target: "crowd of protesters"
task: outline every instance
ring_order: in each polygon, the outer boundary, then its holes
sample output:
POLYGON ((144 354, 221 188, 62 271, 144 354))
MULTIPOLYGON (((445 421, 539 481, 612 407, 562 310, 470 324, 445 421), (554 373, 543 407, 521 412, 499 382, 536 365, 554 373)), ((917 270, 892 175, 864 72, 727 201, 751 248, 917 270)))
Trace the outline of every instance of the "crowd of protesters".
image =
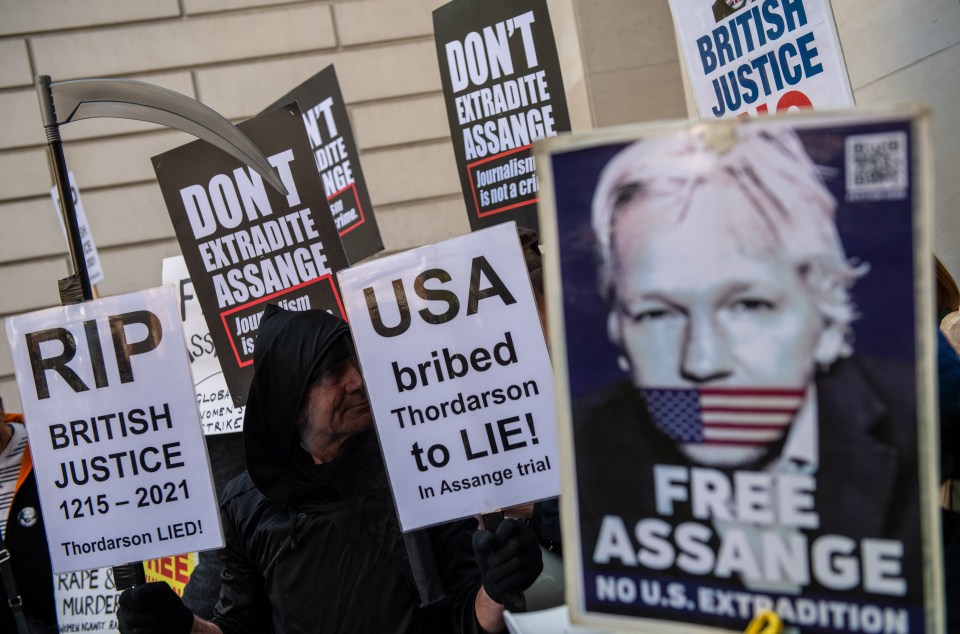
MULTIPOLYGON (((502 632, 505 597, 528 590, 543 569, 541 549, 561 551, 557 500, 511 509, 495 531, 483 530, 473 518, 404 534, 400 530, 362 378, 347 324, 323 311, 290 312, 271 305, 265 312, 254 352, 255 372, 248 398, 242 441, 232 436, 216 446, 220 508, 227 546, 202 561, 182 599, 165 582, 150 583, 123 591, 118 602, 120 632, 142 634, 205 632, 239 633, 328 631, 335 632, 502 632)), ((0 604, 0 631, 19 632, 57 632, 51 570, 23 418, 5 411, 0 400, 0 524, 3 528, 0 567, 5 598, 0 604)), ((941 474, 949 631, 960 628, 960 517, 951 483, 960 476, 957 446, 960 415, 960 360, 955 326, 960 320, 960 291, 938 259, 938 317, 949 337, 939 334, 938 366, 941 421, 941 474)), ((542 270, 536 233, 521 229, 521 239, 542 322, 546 323, 542 270)))

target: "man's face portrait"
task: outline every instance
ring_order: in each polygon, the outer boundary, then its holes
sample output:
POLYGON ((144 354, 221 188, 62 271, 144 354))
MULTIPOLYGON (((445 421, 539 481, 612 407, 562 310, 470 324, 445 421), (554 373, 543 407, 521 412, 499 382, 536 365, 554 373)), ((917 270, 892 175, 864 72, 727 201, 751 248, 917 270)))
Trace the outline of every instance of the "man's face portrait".
POLYGON ((744 464, 773 459, 774 449, 801 418, 807 445, 816 422, 816 372, 853 353, 848 329, 856 313, 848 292, 858 274, 848 263, 834 223, 835 201, 795 135, 759 135, 718 151, 696 137, 650 140, 629 145, 605 166, 594 195, 593 227, 600 258, 599 290, 607 301, 609 339, 619 351, 619 365, 645 400, 649 417, 692 461, 716 466, 744 464))
POLYGON ((917 408, 933 402, 918 391, 918 342, 933 329, 917 310, 928 297, 922 284, 929 256, 915 199, 857 198, 855 144, 899 133, 901 122, 844 126, 832 119, 822 124, 809 120, 770 118, 733 123, 645 126, 548 146, 546 211, 555 211, 559 272, 548 291, 560 306, 553 335, 562 369, 560 387, 569 391, 568 447, 575 467, 566 482, 577 503, 566 519, 579 536, 578 604, 585 614, 675 621, 734 630, 741 625, 702 600, 710 592, 770 597, 830 597, 863 605, 884 595, 862 577, 841 588, 822 573, 839 571, 838 550, 823 558, 825 544, 847 544, 848 570, 866 570, 869 540, 889 543, 898 587, 882 600, 915 601, 921 590, 916 431, 923 422, 917 408), (670 609, 637 586, 636 596, 621 595, 614 584, 619 578, 660 586, 662 599, 671 583, 687 600, 670 609), (793 560, 781 566, 774 561, 789 551, 793 560))
POLYGON ((630 376, 637 387, 679 388, 710 387, 765 387, 804 388, 814 373, 814 353, 824 323, 795 265, 783 257, 766 251, 758 239, 757 213, 749 208, 755 204, 732 185, 704 185, 693 191, 689 213, 682 215, 639 209, 643 201, 629 201, 618 212, 611 253, 616 269, 611 329, 629 365, 630 376))
POLYGON ((349 436, 372 428, 373 420, 358 363, 354 356, 345 360, 324 374, 321 379, 313 384, 309 390, 303 414, 305 421, 306 434, 341 435, 349 436))

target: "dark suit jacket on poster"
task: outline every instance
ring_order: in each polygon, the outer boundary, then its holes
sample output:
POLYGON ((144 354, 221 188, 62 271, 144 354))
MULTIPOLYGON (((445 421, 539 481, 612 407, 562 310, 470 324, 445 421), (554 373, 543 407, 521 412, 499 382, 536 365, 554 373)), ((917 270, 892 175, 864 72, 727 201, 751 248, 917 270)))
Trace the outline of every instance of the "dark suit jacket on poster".
MULTIPOLYGON (((819 464, 815 500, 821 528, 809 534, 811 543, 820 534, 843 535, 858 540, 865 537, 904 539, 903 574, 908 580, 908 600, 919 599, 922 559, 919 550, 919 489, 914 371, 910 364, 881 360, 846 359, 817 377, 819 436, 819 464)), ((584 568, 590 570, 617 570, 642 575, 650 571, 613 564, 595 565, 592 558, 602 519, 607 513, 621 516, 630 535, 637 520, 656 516, 653 464, 692 465, 650 420, 641 397, 633 386, 624 381, 583 399, 574 409, 575 443, 578 497, 584 568)), ((718 586, 743 587, 737 579, 720 580, 710 577, 696 577, 674 568, 661 574, 718 586)), ((667 520, 675 524, 692 520, 687 505, 667 520)), ((837 597, 836 591, 825 591, 813 582, 802 592, 837 597)), ((897 597, 869 595, 872 602, 896 602, 897 597)), ((856 600, 856 591, 843 595, 856 600)))

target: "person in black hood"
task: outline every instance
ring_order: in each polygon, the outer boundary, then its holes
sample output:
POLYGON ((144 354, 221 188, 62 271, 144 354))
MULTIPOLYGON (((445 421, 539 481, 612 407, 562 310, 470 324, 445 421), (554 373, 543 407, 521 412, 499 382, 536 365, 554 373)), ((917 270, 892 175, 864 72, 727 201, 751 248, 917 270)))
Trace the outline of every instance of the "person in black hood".
POLYGON ((226 545, 221 554, 224 567, 220 596, 211 622, 196 618, 165 583, 150 583, 123 592, 118 617, 123 634, 208 632, 228 634, 324 632, 495 632, 502 629, 502 593, 527 589, 541 572, 542 564, 535 536, 513 519, 504 521, 495 533, 479 531, 470 519, 403 535, 399 526, 358 363, 346 323, 322 311, 289 312, 269 305, 264 312, 254 352, 255 374, 250 388, 243 430, 247 471, 230 482, 220 500, 226 545))

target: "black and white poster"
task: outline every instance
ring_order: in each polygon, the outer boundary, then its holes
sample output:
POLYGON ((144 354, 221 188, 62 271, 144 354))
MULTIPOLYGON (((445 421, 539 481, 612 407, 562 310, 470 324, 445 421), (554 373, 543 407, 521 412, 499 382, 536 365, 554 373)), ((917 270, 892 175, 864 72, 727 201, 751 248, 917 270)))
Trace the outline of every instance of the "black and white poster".
POLYGON ((558 417, 572 453, 565 454, 565 489, 564 548, 568 583, 576 584, 575 621, 648 631, 743 631, 756 613, 771 609, 789 626, 807 632, 937 632, 942 579, 938 516, 933 308, 925 118, 911 113, 773 117, 722 123, 633 128, 544 144, 543 155, 545 243, 558 245, 553 269, 547 264, 553 359, 558 366, 558 417))
POLYGON ((196 141, 153 158, 154 166, 199 303, 211 333, 234 405, 244 405, 253 369, 253 348, 263 311, 268 301, 289 310, 325 309, 344 317, 340 295, 333 274, 348 265, 303 128, 300 110, 294 104, 252 119, 238 126, 262 149, 288 191, 286 197, 274 190, 253 169, 206 142, 196 141))
POLYGON ((442 83, 459 175, 471 228, 475 230, 512 220, 521 226, 537 229, 537 206, 539 186, 531 147, 533 142, 571 130, 554 36, 545 0, 455 0, 434 11, 434 29, 442 83))
POLYGON ((408 531, 552 497, 559 493, 555 417, 550 359, 515 224, 506 224, 382 258, 341 272, 339 277, 402 529, 408 531))
MULTIPOLYGON (((55 574, 87 570, 181 553, 222 547, 223 539, 209 459, 203 442, 173 286, 167 286, 19 315, 6 320, 7 337, 13 354, 18 387, 22 400, 52 567, 55 574)), ((65 591, 76 590, 98 604, 96 612, 112 612, 112 578, 92 579, 93 570, 88 575, 57 580, 57 595, 66 601, 65 591)), ((68 606, 61 604, 61 613, 67 613, 68 606)))
POLYGON ((353 264, 383 249, 383 244, 373 211, 371 201, 359 160, 359 154, 334 66, 330 65, 279 99, 265 110, 269 111, 295 101, 300 107, 305 128, 327 199, 349 263, 353 264))

